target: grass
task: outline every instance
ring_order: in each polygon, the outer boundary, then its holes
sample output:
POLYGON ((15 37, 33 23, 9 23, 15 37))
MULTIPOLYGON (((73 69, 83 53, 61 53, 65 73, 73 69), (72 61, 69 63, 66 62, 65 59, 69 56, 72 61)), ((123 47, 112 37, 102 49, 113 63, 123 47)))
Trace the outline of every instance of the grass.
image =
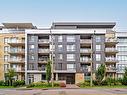
POLYGON ((0 86, 0 89, 7 88, 14 88, 16 87, 10 86, 0 86))

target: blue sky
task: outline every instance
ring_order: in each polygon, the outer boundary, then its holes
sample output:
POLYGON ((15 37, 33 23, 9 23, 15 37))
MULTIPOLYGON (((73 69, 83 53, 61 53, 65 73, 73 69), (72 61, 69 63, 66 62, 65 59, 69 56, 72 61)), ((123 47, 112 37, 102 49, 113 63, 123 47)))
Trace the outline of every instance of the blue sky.
POLYGON ((120 30, 127 30, 127 0, 0 0, 0 21, 1 23, 6 22, 31 22, 35 25, 40 27, 42 26, 46 27, 51 25, 52 22, 59 21, 82 21, 86 22, 91 21, 91 22, 96 21, 110 21, 117 22, 117 24, 116 28, 120 30))

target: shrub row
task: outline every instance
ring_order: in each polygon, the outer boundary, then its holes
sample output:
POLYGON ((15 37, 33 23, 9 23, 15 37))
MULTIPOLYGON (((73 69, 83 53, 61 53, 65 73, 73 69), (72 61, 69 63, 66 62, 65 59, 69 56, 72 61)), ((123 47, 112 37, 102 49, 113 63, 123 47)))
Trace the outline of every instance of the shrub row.
MULTIPOLYGON (((40 87, 44 88, 48 87, 52 87, 52 84, 51 83, 43 82, 35 82, 37 83, 32 83, 28 85, 27 84, 27 88, 36 87, 40 87)), ((66 84, 64 83, 60 83, 54 82, 54 87, 66 87, 66 84)))
MULTIPOLYGON (((12 82, 13 85, 12 86, 16 87, 25 85, 25 81, 23 80, 17 80, 12 82)), ((9 81, 5 81, 1 80, 0 82, 0 86, 9 86, 9 81)))

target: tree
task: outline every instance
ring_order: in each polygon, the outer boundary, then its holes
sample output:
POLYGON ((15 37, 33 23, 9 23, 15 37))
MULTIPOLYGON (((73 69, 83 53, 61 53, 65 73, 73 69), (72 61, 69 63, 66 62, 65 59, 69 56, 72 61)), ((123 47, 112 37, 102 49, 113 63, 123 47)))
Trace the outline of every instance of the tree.
POLYGON ((96 79, 96 80, 99 86, 101 84, 105 76, 106 70, 105 65, 103 64, 101 64, 98 68, 96 72, 95 71, 96 79))
POLYGON ((12 85, 13 77, 16 76, 16 73, 14 69, 8 69, 6 74, 5 75, 8 81, 9 81, 9 85, 13 86, 12 85))
POLYGON ((51 62, 50 59, 46 65, 46 79, 48 83, 49 83, 49 82, 51 79, 51 62))
POLYGON ((123 85, 127 85, 127 67, 125 67, 125 72, 123 76, 122 83, 123 85))

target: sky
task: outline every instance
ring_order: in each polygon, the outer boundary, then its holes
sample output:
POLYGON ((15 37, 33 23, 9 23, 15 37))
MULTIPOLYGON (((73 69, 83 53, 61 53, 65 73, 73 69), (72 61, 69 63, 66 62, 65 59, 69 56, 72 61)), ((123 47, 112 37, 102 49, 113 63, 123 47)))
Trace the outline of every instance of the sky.
POLYGON ((23 23, 24 22, 30 22, 34 25, 38 27, 50 27, 53 21, 54 22, 61 22, 59 21, 66 22, 108 22, 116 22, 116 26, 115 29, 121 31, 127 31, 127 0, 0 0, 0 23, 11 22, 19 22, 23 23))

